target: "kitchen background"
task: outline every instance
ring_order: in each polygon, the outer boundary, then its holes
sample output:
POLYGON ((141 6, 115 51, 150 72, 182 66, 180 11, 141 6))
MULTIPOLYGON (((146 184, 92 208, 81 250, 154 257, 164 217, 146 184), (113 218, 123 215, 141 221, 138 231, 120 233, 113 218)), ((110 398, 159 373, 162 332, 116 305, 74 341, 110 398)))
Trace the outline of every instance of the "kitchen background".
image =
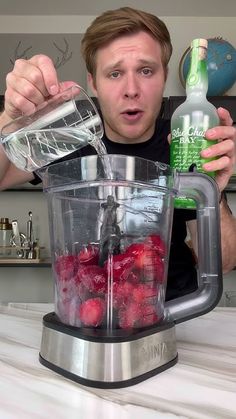
MULTIPOLYGON (((174 50, 170 65, 169 75, 165 92, 165 96, 181 96, 185 94, 179 79, 179 61, 192 40, 197 37, 210 38, 221 37, 236 47, 235 25, 236 15, 236 0, 202 0, 177 0, 173 2, 172 0, 116 1, 103 0, 99 2, 78 0, 42 0, 38 2, 30 0, 23 0, 19 2, 13 1, 0 3, 0 45, 1 55, 0 80, 0 96, 5 92, 5 77, 16 58, 27 57, 39 53, 45 53, 51 56, 57 68, 61 79, 72 79, 86 88, 86 74, 85 67, 80 55, 80 40, 87 27, 97 15, 106 10, 124 6, 133 6, 156 14, 166 23, 171 34, 174 50)), ((32 265, 26 266, 5 266, 0 264, 0 302, 16 301, 29 302, 51 302, 53 298, 53 284, 50 265, 38 263, 36 267, 32 265)), ((28 212, 32 210, 33 218, 34 237, 38 239, 41 247, 43 247, 42 256, 49 256, 49 246, 48 221, 46 199, 42 192, 37 189, 28 189, 26 184, 25 189, 0 192, 0 217, 19 220, 20 231, 26 233, 26 223, 28 219, 28 212)), ((236 293, 236 270, 224 277, 224 293, 236 293)), ((236 215, 236 193, 230 192, 227 197, 232 210, 236 215)), ((228 91, 226 95, 236 96, 236 84, 228 91)), ((225 297, 221 303, 225 304, 225 297)))

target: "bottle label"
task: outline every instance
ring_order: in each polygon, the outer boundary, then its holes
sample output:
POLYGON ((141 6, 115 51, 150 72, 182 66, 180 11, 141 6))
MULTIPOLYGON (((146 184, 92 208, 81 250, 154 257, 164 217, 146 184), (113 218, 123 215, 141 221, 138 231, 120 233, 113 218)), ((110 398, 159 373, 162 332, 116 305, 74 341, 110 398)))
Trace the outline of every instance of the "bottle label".
POLYGON ((180 142, 181 143, 194 143, 197 137, 204 137, 205 135, 205 131, 196 127, 192 126, 188 126, 190 127, 186 130, 181 130, 180 128, 174 129, 173 128, 172 135, 172 140, 176 139, 177 138, 180 142))
MULTIPOLYGON (((172 167, 184 172, 191 170, 192 165, 196 166, 197 171, 203 172, 202 165, 203 163, 212 160, 210 159, 203 159, 200 155, 201 150, 206 148, 213 144, 211 141, 206 140, 204 136, 206 132, 202 129, 194 126, 189 126, 187 130, 183 130, 179 128, 173 129, 172 133, 171 148, 171 165, 172 167)), ((213 177, 214 173, 207 173, 213 177)))
MULTIPOLYGON (((199 172, 203 172, 202 165, 205 162, 213 160, 211 159, 203 159, 200 155, 201 150, 207 148, 214 143, 205 139, 205 131, 200 128, 192 126, 189 126, 187 130, 182 130, 179 128, 172 130, 171 151, 171 166, 177 169, 182 172, 190 171, 194 168, 199 172)), ((184 197, 175 198, 175 208, 196 209, 196 203, 192 199, 184 197)), ((206 173, 214 178, 215 173, 213 172, 206 173)))

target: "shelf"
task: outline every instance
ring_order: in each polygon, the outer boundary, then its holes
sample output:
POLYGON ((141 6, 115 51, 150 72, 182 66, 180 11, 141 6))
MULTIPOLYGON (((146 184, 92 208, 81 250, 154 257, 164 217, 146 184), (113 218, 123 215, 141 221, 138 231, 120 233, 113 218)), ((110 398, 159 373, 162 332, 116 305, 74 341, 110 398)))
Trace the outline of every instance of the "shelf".
POLYGON ((19 267, 24 268, 30 268, 35 267, 40 268, 51 267, 51 263, 42 262, 38 263, 27 263, 23 264, 17 263, 11 263, 7 262, 9 263, 0 263, 0 268, 4 267, 19 268, 19 267))
POLYGON ((43 189, 42 188, 38 188, 32 187, 24 188, 20 187, 22 188, 11 188, 2 190, 1 192, 43 192, 43 189))
POLYGON ((49 259, 41 259, 43 260, 38 259, 34 260, 20 259, 0 259, 0 268, 3 267, 36 267, 40 268, 47 267, 51 267, 51 260, 49 259))

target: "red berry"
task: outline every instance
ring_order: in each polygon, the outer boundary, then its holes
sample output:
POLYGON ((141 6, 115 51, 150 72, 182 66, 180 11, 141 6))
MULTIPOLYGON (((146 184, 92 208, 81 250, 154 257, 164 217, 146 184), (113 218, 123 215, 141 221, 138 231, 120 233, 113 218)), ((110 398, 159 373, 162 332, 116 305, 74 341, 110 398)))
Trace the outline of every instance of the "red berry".
POLYGON ((150 302, 150 298, 153 302, 153 298, 157 297, 157 294, 158 292, 156 287, 153 287, 147 284, 137 284, 133 289, 132 296, 133 300, 138 303, 141 304, 147 304, 150 302))
POLYGON ((135 262, 136 262, 142 257, 143 253, 147 247, 144 243, 133 243, 127 247, 125 253, 134 257, 135 257, 135 262))
POLYGON ((85 301, 80 305, 78 314, 81 321, 84 326, 91 326, 95 327, 100 326, 103 320, 105 312, 105 301, 98 297, 96 298, 92 298, 85 301))
POLYGON ((133 243, 126 249, 126 253, 135 257, 135 263, 136 273, 139 272, 139 276, 141 273, 144 281, 153 281, 164 282, 164 262, 161 257, 164 256, 164 243, 158 235, 149 235, 145 240, 145 242, 141 243, 133 243))
POLYGON ((152 325, 158 322, 159 320, 158 316, 156 312, 156 307, 152 305, 146 305, 142 307, 142 315, 140 321, 140 326, 143 327, 152 325))
POLYGON ((128 282, 125 282, 121 283, 114 283, 113 286, 113 300, 112 304, 114 308, 118 309, 127 304, 131 299, 131 298, 133 291, 134 286, 130 283, 128 282))
POLYGON ((147 256, 144 258, 145 262, 143 273, 144 281, 154 282, 163 283, 165 279, 164 276, 164 261, 162 260, 157 252, 153 251, 152 255, 147 256))
POLYGON ((85 286, 83 283, 77 283, 76 291, 82 302, 83 301, 84 301, 91 297, 91 293, 89 291, 85 286))
POLYGON ((98 265, 99 257, 99 250, 98 246, 90 244, 89 245, 85 247, 79 252, 78 256, 78 260, 80 264, 87 265, 98 265))
POLYGON ((147 236, 146 240, 145 238, 145 243, 150 246, 153 250, 157 251, 160 256, 163 257, 166 255, 166 247, 164 242, 159 235, 155 234, 150 234, 152 235, 147 236))
POLYGON ((139 270, 143 270, 143 269, 147 264, 151 265, 150 264, 154 263, 156 252, 154 252, 150 246, 144 243, 132 243, 126 250, 127 255, 132 255, 135 259, 135 268, 139 270))
POLYGON ((114 254, 111 262, 111 266, 109 266, 107 260, 104 266, 107 272, 111 269, 113 276, 113 281, 115 282, 119 282, 126 281, 131 273, 132 270, 134 266, 134 258, 133 256, 129 256, 128 257, 126 253, 115 255, 114 254))
POLYGON ((93 293, 104 294, 107 290, 107 279, 105 270, 102 267, 94 265, 91 266, 81 265, 78 270, 77 273, 77 284, 81 283, 86 287, 89 292, 93 293))
POLYGON ((119 324, 120 328, 124 329, 129 328, 137 327, 142 317, 142 312, 139 304, 135 303, 136 302, 131 302, 126 308, 119 310, 118 317, 119 315, 119 324))
POLYGON ((58 280, 65 281, 69 280, 74 276, 76 272, 78 267, 78 263, 77 256, 73 255, 60 255, 56 260, 54 265, 58 280))

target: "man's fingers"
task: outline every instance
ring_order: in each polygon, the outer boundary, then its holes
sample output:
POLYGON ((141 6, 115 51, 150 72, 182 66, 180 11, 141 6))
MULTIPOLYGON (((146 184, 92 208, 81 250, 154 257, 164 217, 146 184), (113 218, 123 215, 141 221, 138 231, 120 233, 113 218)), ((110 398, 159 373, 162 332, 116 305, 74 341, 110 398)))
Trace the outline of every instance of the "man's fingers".
POLYGON ((41 71, 41 80, 39 80, 40 76, 39 73, 34 72, 33 77, 34 77, 33 84, 36 84, 37 86, 40 81, 40 87, 43 84, 44 91, 41 92, 46 96, 49 95, 54 95, 58 93, 59 91, 59 84, 55 67, 54 66, 53 61, 48 57, 44 55, 37 55, 28 60, 28 62, 29 62, 35 66, 37 70, 41 71), (45 93, 45 89, 46 87, 46 91, 45 93))
POLYGON ((220 119, 221 125, 227 126, 231 126, 233 123, 233 121, 231 117, 229 112, 225 109, 221 107, 217 109, 218 113, 220 119))

